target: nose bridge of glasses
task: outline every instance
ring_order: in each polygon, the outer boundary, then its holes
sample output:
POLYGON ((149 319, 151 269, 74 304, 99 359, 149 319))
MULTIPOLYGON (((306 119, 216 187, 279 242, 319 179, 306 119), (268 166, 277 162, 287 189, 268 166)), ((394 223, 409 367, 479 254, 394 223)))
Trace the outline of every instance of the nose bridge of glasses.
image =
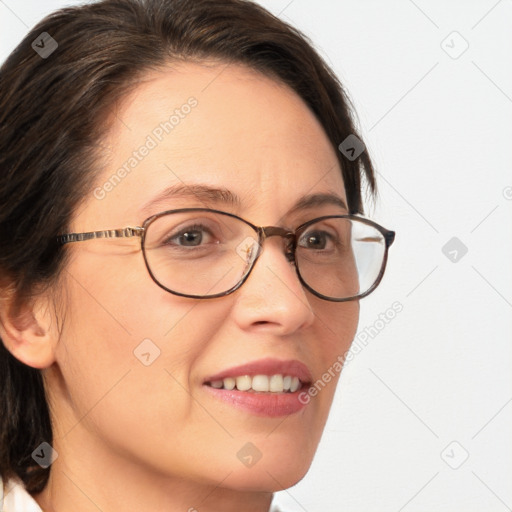
POLYGON ((291 231, 281 227, 273 226, 267 226, 265 227, 261 227, 260 230, 263 236, 262 237, 263 239, 272 237, 273 236, 279 236, 288 239, 293 239, 295 234, 291 231))
POLYGON ((293 261, 294 257, 294 249, 295 233, 287 229, 281 227, 273 226, 267 226, 265 227, 260 227, 259 232, 261 239, 261 245, 265 240, 265 239, 277 236, 283 238, 286 244, 286 255, 289 261, 293 261))

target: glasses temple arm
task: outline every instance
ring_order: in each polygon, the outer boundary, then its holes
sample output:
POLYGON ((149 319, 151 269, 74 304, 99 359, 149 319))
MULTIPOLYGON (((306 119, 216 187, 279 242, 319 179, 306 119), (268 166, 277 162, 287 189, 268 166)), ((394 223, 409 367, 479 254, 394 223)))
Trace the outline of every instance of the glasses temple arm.
POLYGON ((72 233, 61 235, 57 237, 57 242, 63 245, 68 243, 84 241, 93 239, 106 238, 125 238, 138 236, 141 237, 144 232, 144 228, 138 227, 128 227, 119 229, 98 231, 79 233, 72 233))

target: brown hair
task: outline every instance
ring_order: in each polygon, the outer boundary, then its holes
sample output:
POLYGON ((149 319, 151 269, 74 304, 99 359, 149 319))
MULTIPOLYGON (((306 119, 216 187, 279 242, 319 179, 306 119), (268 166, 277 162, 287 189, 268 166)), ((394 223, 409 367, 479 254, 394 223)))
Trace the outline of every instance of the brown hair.
MULTIPOLYGON (((339 158, 351 213, 362 213, 362 179, 366 178, 370 192, 375 193, 374 171, 366 150, 355 160, 344 158, 336 147, 350 135, 360 137, 354 125, 350 104, 339 81, 303 34, 252 2, 245 0, 104 0, 91 4, 59 10, 36 25, 0 67, 0 292, 5 294, 8 286, 19 303, 29 299, 38 285, 54 284, 65 264, 65 251, 55 243, 56 237, 67 230, 72 213, 89 192, 98 170, 100 136, 107 130, 110 106, 134 88, 146 71, 162 67, 176 59, 198 61, 210 57, 225 62, 243 63, 286 84, 299 95, 319 119, 339 158), (45 36, 47 55, 40 53, 32 45, 45 36), (44 31, 58 43, 52 46, 44 31)), ((21 364, 0 342, 0 476, 4 479, 19 476, 30 493, 40 492, 46 485, 50 470, 35 465, 31 454, 42 441, 52 443, 52 429, 40 370, 21 364)))

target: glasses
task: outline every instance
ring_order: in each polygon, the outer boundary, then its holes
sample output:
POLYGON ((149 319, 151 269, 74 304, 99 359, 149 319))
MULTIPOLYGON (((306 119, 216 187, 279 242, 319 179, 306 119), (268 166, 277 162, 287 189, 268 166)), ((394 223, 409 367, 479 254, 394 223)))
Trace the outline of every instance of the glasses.
POLYGON ((383 276, 387 260, 388 250, 395 238, 395 234, 372 221, 356 215, 329 215, 310 220, 293 231, 273 226, 259 227, 233 214, 208 208, 184 208, 159 213, 146 219, 140 227, 128 227, 121 229, 66 234, 58 237, 58 243, 63 244, 101 238, 140 237, 142 252, 148 272, 157 285, 170 293, 185 297, 206 299, 225 296, 237 290, 247 279, 260 255, 265 239, 277 236, 284 238, 284 253, 289 262, 294 264, 298 278, 304 287, 319 298, 330 301, 341 302, 359 299, 368 295, 377 287, 383 276))

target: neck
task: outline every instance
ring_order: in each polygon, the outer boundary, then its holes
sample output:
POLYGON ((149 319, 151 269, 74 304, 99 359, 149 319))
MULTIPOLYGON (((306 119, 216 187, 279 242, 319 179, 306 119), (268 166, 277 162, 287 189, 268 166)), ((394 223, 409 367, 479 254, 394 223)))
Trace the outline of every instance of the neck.
POLYGON ((123 511, 210 512, 268 512, 272 499, 272 492, 250 491, 245 492, 230 486, 230 475, 218 475, 218 481, 209 482, 162 474, 120 456, 107 453, 98 445, 72 443, 72 446, 78 446, 83 448, 81 453, 72 453, 68 444, 55 438, 53 445, 59 456, 52 465, 48 483, 44 490, 33 497, 44 512, 61 512, 71 510, 83 512, 114 512, 123 511))

